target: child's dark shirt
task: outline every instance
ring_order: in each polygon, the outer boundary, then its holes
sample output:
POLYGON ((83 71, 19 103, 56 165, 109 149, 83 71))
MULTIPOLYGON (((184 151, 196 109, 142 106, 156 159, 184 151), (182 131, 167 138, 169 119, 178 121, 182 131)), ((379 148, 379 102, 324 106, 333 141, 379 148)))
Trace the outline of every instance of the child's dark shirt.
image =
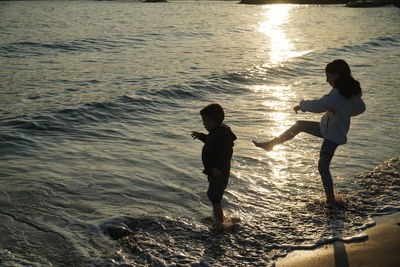
POLYGON ((221 171, 222 174, 225 179, 229 177, 230 167, 230 162, 232 157, 233 151, 234 142, 237 138, 228 126, 224 125, 215 127, 210 131, 208 135, 201 133, 198 138, 205 143, 202 150, 202 159, 204 167, 203 173, 204 173, 210 177, 212 176, 212 169, 216 168, 221 171))

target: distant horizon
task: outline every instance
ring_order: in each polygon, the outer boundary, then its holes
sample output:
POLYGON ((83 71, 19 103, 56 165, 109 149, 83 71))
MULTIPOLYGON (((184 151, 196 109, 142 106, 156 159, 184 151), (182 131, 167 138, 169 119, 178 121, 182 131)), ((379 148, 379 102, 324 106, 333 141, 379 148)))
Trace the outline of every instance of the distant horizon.
MULTIPOLYGON (((300 0, 262 0, 266 2, 272 2, 269 4, 291 4, 291 2, 315 2, 315 4, 321 3, 322 4, 328 2, 342 2, 340 1, 351 2, 355 0, 300 0)), ((0 2, 22 1, 57 1, 61 2, 61 1, 82 2, 89 1, 94 2, 92 1, 105 2, 141 2, 145 0, 0 0, 0 2)), ((183 1, 194 2, 239 2, 242 0, 166 0, 169 2, 179 2, 183 1)), ((374 1, 386 1, 384 0, 371 0, 374 1)))
MULTIPOLYGON (((393 0, 335 0, 163 0, 166 2, 230 2, 245 3, 276 4, 335 4, 347 4, 347 3, 360 1, 361 2, 375 2, 373 3, 382 2, 389 3, 396 2, 393 0)), ((60 2, 68 1, 73 2, 146 2, 146 0, 0 0, 0 2, 11 2, 18 1, 23 2, 21 1, 32 2, 32 1, 39 2, 51 2, 49 1, 60 2)))

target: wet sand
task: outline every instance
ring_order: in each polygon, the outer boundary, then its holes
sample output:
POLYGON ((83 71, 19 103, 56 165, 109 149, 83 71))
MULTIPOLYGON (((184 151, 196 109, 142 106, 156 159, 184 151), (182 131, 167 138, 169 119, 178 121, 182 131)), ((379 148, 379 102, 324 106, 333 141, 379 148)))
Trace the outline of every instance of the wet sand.
POLYGON ((276 263, 276 267, 285 267, 294 266, 298 267, 321 266, 332 267, 363 266, 380 266, 391 267, 400 266, 400 211, 394 214, 377 217, 373 217, 377 225, 366 230, 368 236, 368 240, 364 242, 346 244, 339 241, 333 243, 314 250, 303 250, 291 252, 285 258, 279 259, 276 263))

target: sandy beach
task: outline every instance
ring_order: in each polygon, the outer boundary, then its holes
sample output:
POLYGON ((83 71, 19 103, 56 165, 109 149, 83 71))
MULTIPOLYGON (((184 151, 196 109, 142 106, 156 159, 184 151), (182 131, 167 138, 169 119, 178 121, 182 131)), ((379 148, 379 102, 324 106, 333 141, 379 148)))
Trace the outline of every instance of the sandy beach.
POLYGON ((400 212, 392 214, 378 217, 373 217, 377 225, 366 230, 368 236, 368 240, 364 242, 346 244, 339 241, 333 243, 314 250, 307 251, 303 250, 291 252, 286 257, 281 259, 276 262, 276 267, 284 267, 294 266, 298 267, 323 266, 329 267, 332 266, 336 267, 357 266, 383 266, 388 267, 393 266, 399 266, 400 262, 400 212))

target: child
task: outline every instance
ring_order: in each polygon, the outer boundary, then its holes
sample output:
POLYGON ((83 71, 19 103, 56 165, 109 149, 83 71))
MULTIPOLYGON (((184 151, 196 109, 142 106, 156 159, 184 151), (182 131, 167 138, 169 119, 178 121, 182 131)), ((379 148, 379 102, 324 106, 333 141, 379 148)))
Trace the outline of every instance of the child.
POLYGON ((293 107, 296 113, 300 110, 304 112, 325 113, 320 122, 308 121, 298 121, 290 128, 279 136, 268 142, 260 143, 253 141, 256 146, 266 149, 268 151, 272 150, 275 145, 282 143, 291 139, 301 132, 305 132, 324 139, 321 147, 318 167, 322 180, 328 204, 335 204, 335 200, 332 177, 329 168, 333 156, 335 151, 338 146, 347 142, 347 135, 350 125, 350 117, 358 115, 362 113, 366 110, 365 104, 361 98, 362 94, 360 84, 352 77, 349 65, 343 60, 338 59, 333 61, 326 66, 325 70, 327 79, 326 80, 333 88, 328 94, 317 100, 302 100, 299 105, 293 107))
POLYGON ((223 108, 218 104, 214 103, 206 106, 200 112, 205 129, 210 133, 208 135, 194 131, 191 132, 191 136, 195 139, 197 138, 205 143, 202 150, 202 159, 204 167, 203 173, 207 175, 209 184, 207 195, 213 206, 214 217, 219 224, 224 223, 224 217, 221 202, 223 194, 228 182, 230 170, 230 162, 232 157, 234 144, 233 141, 237 139, 235 135, 228 126, 223 124, 224 116, 223 108))

